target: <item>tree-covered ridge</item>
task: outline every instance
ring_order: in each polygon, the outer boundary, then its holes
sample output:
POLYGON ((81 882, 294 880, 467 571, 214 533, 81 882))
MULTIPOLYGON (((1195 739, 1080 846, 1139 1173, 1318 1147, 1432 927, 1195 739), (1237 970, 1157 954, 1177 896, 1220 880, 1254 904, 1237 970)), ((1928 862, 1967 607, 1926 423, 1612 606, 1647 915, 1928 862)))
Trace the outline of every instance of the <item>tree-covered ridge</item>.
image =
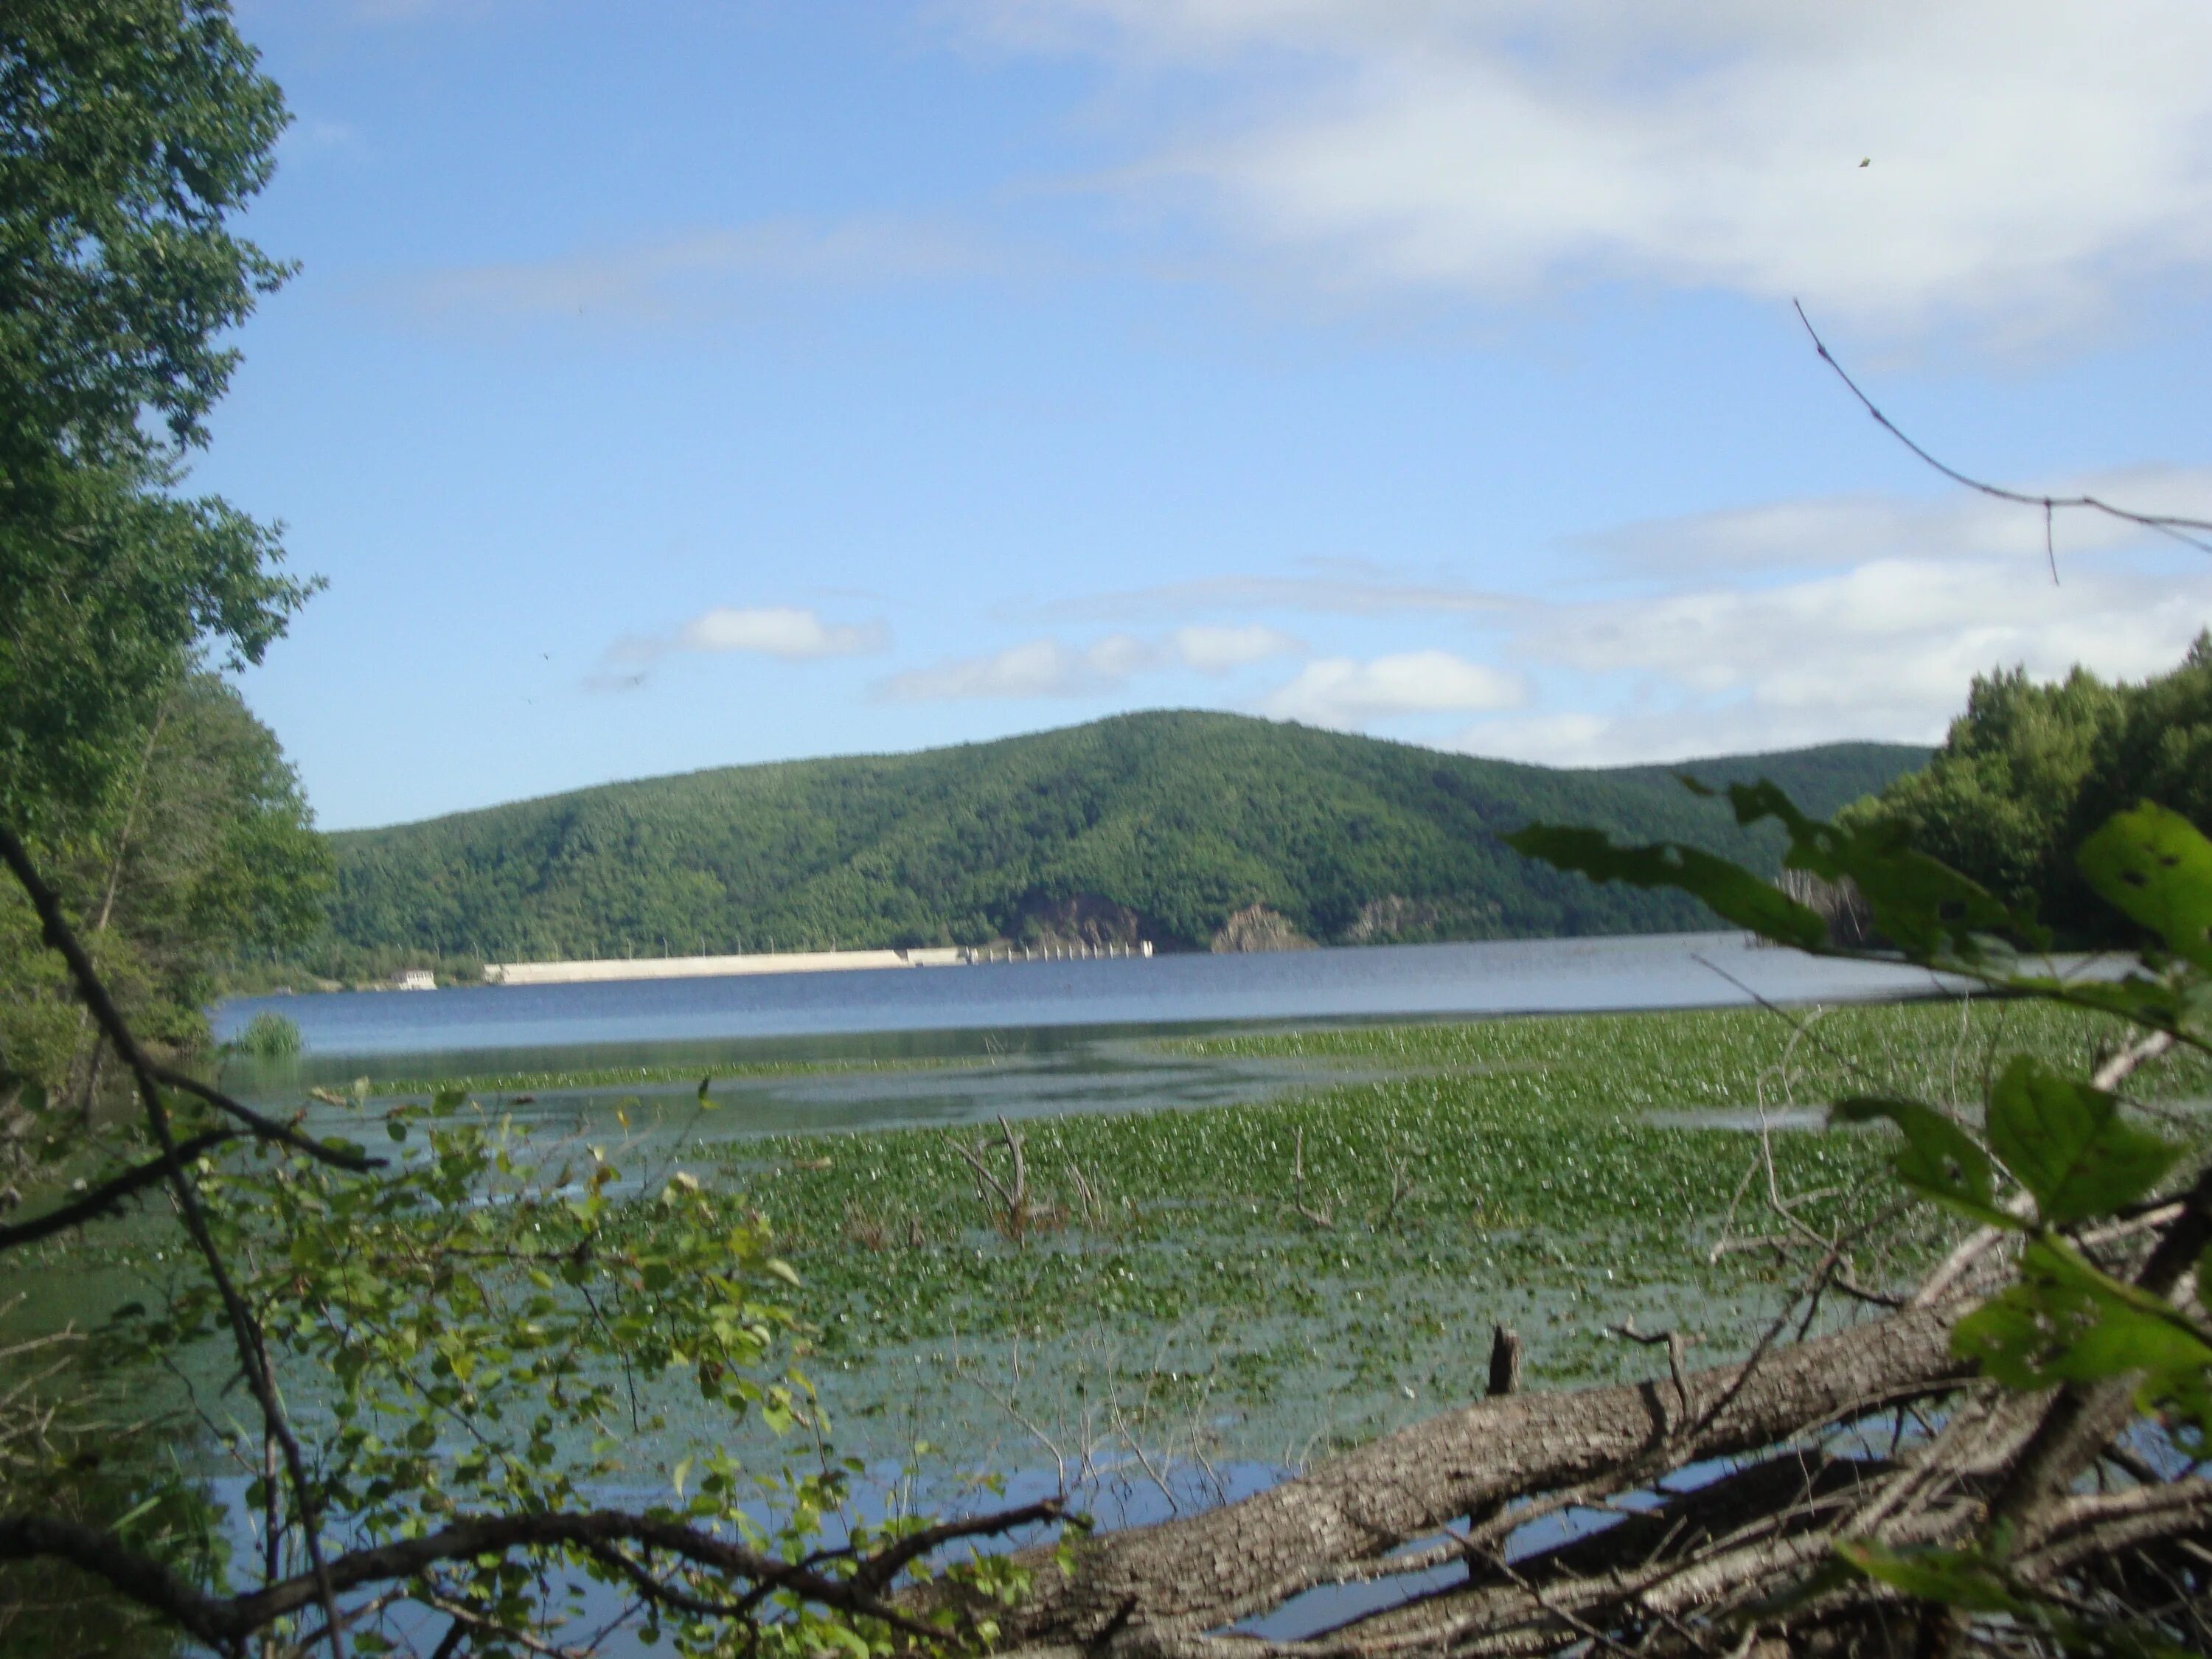
MULTIPOLYGON (((1726 811, 1682 790, 1668 767, 1573 772, 1486 760, 1235 715, 1184 711, 1128 714, 1063 730, 913 754, 756 765, 612 785, 395 828, 339 834, 331 957, 407 950, 491 960, 978 942, 999 938, 1136 933, 1167 945, 1202 945, 1237 911, 1264 904, 1313 939, 1376 940, 1659 931, 1710 924, 1701 908, 1680 896, 1605 891, 1520 860, 1496 837, 1534 818, 1573 817, 1626 833, 1678 836, 1774 867, 1779 843, 1737 831, 1726 811)), ((1709 781, 1770 775, 1818 810, 1833 811, 1925 761, 1924 750, 1868 743, 1695 764, 1709 781)))

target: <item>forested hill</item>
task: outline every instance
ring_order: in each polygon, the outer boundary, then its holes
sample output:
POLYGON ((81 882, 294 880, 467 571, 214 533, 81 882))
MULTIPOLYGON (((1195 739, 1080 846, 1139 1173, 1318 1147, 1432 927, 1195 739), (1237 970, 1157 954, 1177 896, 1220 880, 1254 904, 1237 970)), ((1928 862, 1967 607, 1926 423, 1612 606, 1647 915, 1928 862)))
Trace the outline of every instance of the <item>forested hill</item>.
MULTIPOLYGON (((1153 939, 1164 948, 1204 947, 1233 915, 1262 905, 1312 939, 1349 942, 1658 931, 1711 925, 1703 910, 1677 896, 1592 885, 1521 859, 1496 837, 1534 818, 1589 823, 1639 838, 1678 837, 1775 868, 1779 841, 1737 832, 1723 807, 1685 791, 1665 767, 1577 772, 1495 762, 1232 714, 1168 711, 1120 716, 1076 727, 921 753, 746 766, 611 785, 393 828, 340 834, 331 947, 357 962, 395 950, 494 960, 952 943, 1049 935, 1153 939)), ((1692 764, 1710 782, 1767 775, 1825 814, 1926 762, 1928 750, 1892 744, 1851 744, 1692 764)))

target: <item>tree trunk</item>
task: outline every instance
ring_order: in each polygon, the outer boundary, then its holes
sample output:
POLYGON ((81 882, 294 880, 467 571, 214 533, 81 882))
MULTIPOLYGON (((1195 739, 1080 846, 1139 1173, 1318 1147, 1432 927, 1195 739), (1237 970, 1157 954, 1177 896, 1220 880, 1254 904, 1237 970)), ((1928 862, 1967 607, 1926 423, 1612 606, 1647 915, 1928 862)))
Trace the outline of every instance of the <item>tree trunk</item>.
POLYGON ((1075 1548, 1073 1572, 1063 1576, 1040 1551, 1032 1595, 1001 1615, 1002 1641, 1012 1646, 1082 1646, 1139 1632, 1155 1647, 1265 1611, 1468 1515, 1510 1501, 1618 1475, 1632 1486, 1688 1462, 1756 1451, 1820 1425, 1854 1419, 1957 1387, 1967 1375, 1948 1350, 1949 1327, 1964 1303, 1909 1311, 1740 1364, 1647 1383, 1488 1399, 1410 1427, 1235 1504, 1145 1528, 1098 1535, 1075 1548))

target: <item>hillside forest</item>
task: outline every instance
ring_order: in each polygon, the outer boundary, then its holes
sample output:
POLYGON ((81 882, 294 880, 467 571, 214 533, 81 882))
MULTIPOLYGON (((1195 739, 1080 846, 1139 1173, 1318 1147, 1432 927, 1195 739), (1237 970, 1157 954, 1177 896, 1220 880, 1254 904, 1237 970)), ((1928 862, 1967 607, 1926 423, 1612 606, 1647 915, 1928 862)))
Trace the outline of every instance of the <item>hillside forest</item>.
MULTIPOLYGON (((1069 729, 919 753, 734 768, 613 785, 416 824, 332 836, 337 871, 326 942, 310 970, 344 979, 414 951, 461 969, 484 961, 1067 940, 1153 940, 1160 949, 1203 949, 1255 908, 1283 919, 1292 939, 1349 944, 1672 930, 1711 925, 1698 906, 1679 895, 1620 894, 1528 864, 1497 839, 1534 818, 1568 815, 1628 833, 1683 837, 1773 868, 1780 842, 1739 832, 1723 808, 1685 792, 1665 768, 1586 772, 1515 765, 1229 714, 1166 712, 1124 715, 1069 729)), ((1796 753, 1703 763, 1692 769, 1714 783, 1770 774, 1822 811, 1838 808, 1921 764, 1926 752, 1899 745, 1844 744, 1796 753)))

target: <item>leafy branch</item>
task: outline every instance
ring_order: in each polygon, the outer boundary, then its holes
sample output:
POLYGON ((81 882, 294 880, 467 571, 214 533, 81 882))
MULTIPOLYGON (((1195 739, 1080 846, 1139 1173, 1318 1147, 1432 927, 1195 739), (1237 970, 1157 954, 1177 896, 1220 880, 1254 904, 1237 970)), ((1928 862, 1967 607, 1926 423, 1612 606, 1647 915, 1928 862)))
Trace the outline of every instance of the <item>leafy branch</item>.
MULTIPOLYGON (((1834 1530, 1837 1555, 1860 1575, 1924 1603, 1919 1647, 1931 1656, 1953 1652, 1977 1616, 2004 1614, 2069 1648, 2114 1649, 2146 1640, 2125 1614, 2092 1620, 2021 1574, 2072 1485, 2139 1413, 2149 1413, 2193 1459, 2212 1443, 2212 1168, 2177 1192, 2160 1191, 2185 1149, 2130 1118, 2116 1091, 2133 1071, 2179 1045, 2212 1048, 2212 845, 2185 817, 2148 802, 2116 815, 2081 845, 2076 863, 2088 884, 2153 941, 2118 978, 2092 979, 2033 963, 2049 939, 2036 922, 1887 832, 1813 821, 1769 784, 1729 790, 1739 823, 1778 819, 1790 838, 1784 868, 1858 888, 1887 950, 1837 945, 1816 912, 1725 861, 1673 844, 1620 848, 1589 830, 1534 825, 1507 839, 1522 852, 1595 878, 1680 888, 1741 927, 1814 954, 1902 961, 2002 991, 2118 1015, 2145 1034, 2081 1080, 2016 1055, 1992 1079, 1978 1128, 1920 1100, 1868 1095, 1838 1102, 1833 1123, 1889 1122, 1903 1142, 1891 1163, 1902 1187, 1983 1230, 1923 1287, 1954 1286, 1962 1264, 1997 1238, 2018 1241, 2014 1279, 1955 1323, 1950 1346, 2003 1391, 2045 1397, 2001 1456, 1994 1484, 1971 1490, 1972 1536, 1899 1547, 1895 1504, 1869 1506, 1834 1530), (2091 1246, 2142 1232, 2151 1244, 2131 1268, 2098 1261, 2091 1246), (2175 1298, 2197 1270, 2194 1308, 2175 1298)), ((1936 1440, 1942 1453, 1973 1419, 1962 1412, 1936 1440)), ((2202 1515, 2193 1499, 2172 1507, 2185 1533, 2202 1515)), ((2153 1488, 2163 1482, 2139 1462, 2134 1476, 2153 1488)))
POLYGON ((531 1148, 480 1122, 457 1091, 386 1113, 386 1134, 403 1147, 422 1129, 423 1151, 395 1162, 304 1133, 158 1065, 145 1053, 19 840, 0 827, 0 855, 29 896, 83 1004, 135 1080, 157 1154, 32 1219, 0 1230, 0 1251, 83 1227, 157 1187, 168 1191, 206 1279, 179 1289, 159 1316, 125 1308, 103 1339, 112 1356, 171 1362, 204 1337, 223 1331, 258 1406, 270 1455, 245 1494, 265 1512, 262 1583, 231 1593, 196 1582, 127 1535, 53 1513, 0 1512, 0 1560, 65 1560, 192 1638, 230 1654, 318 1610, 303 1644, 387 1651, 371 1617, 402 1600, 447 1613, 452 1629, 535 1648, 548 1618, 513 1595, 513 1558, 560 1561, 628 1589, 652 1619, 680 1620, 687 1645, 705 1652, 732 1626, 795 1653, 988 1641, 988 1607, 1018 1590, 1022 1576, 984 1558, 945 1571, 977 1595, 922 1617, 894 1604, 893 1586, 951 1545, 1063 1520, 1058 1499, 938 1522, 854 1526, 836 1548, 809 1548, 824 1516, 842 1507, 842 1475, 743 1480, 736 1461, 717 1452, 687 1498, 688 1459, 672 1480, 678 1504, 630 1513, 585 1502, 604 1459, 567 1471, 554 1436, 556 1419, 603 1437, 614 1396, 603 1369, 617 1364, 624 1379, 688 1369, 703 1398, 784 1427, 806 1415, 811 1392, 796 1372, 777 1383, 755 1375, 794 1316, 760 1288, 798 1284, 755 1218, 730 1227, 696 1179, 672 1175, 643 1226, 609 1194, 620 1172, 596 1146, 580 1177, 570 1160, 543 1170, 531 1148), (309 1358, 328 1380, 334 1428, 310 1457, 283 1410, 273 1354, 309 1358), (765 1531, 741 1499, 780 1492, 789 1513, 781 1532, 765 1531), (220 1118, 179 1128, 166 1096, 220 1118), (343 1550, 326 1547, 330 1515, 343 1516, 343 1550), (441 1425, 465 1433, 463 1450, 441 1450, 441 1425))

